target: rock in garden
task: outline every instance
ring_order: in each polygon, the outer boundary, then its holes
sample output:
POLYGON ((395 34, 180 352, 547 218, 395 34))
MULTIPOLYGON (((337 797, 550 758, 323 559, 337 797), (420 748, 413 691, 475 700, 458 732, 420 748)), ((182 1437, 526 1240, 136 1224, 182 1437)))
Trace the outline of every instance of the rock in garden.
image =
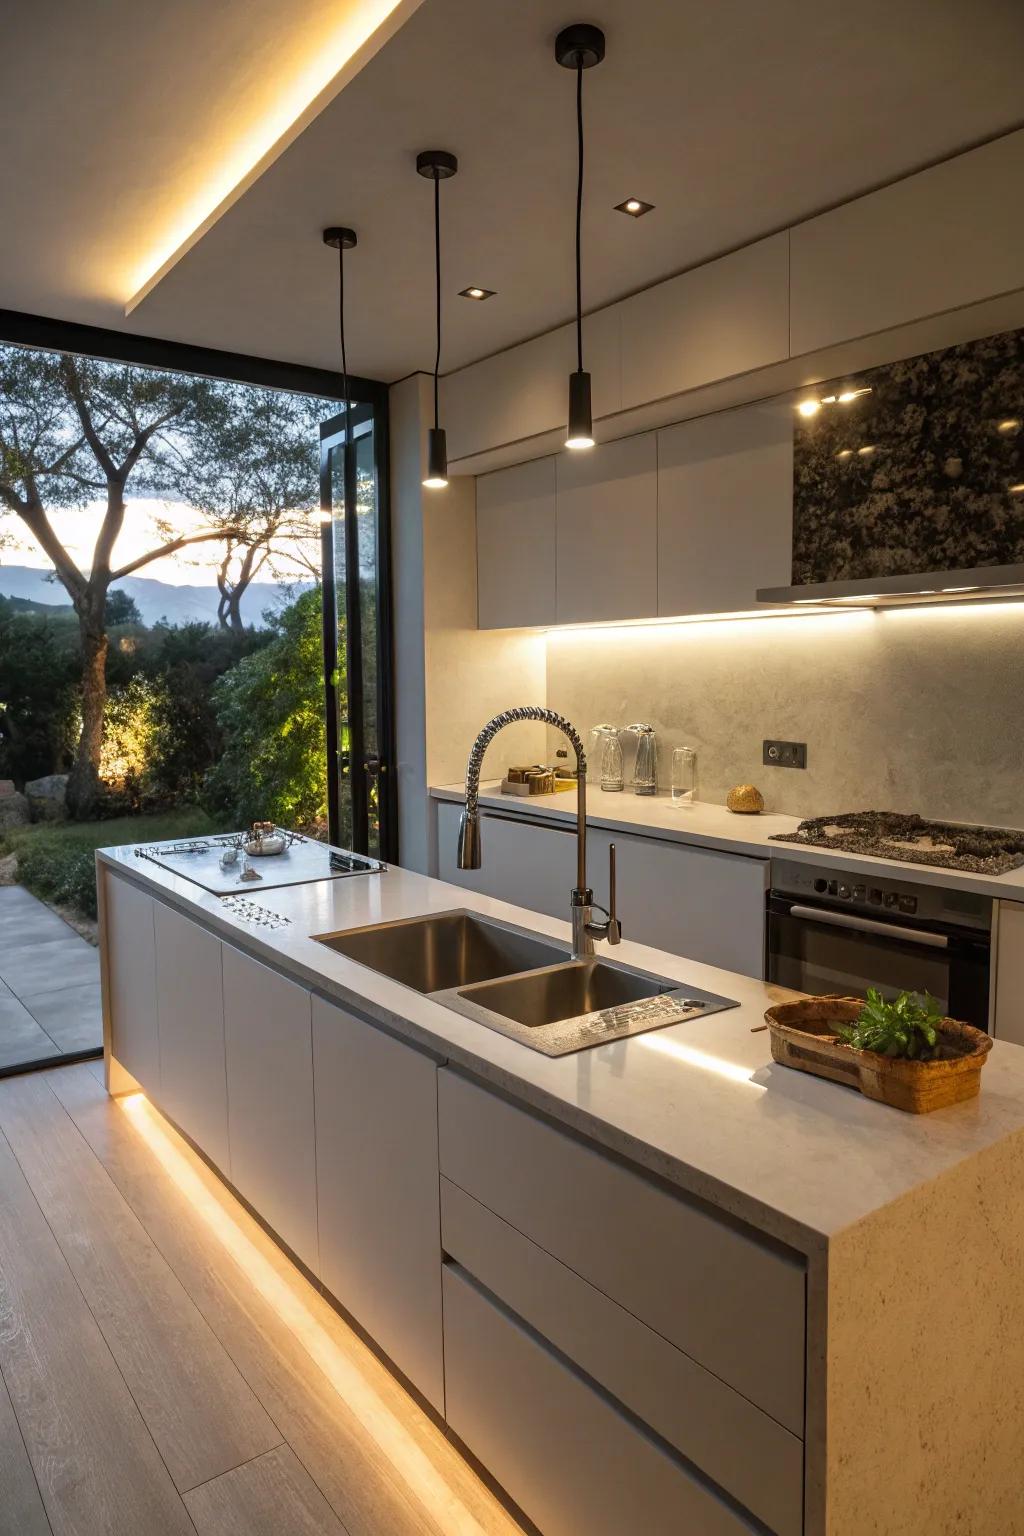
POLYGON ((0 779, 0 798, 10 796, 16 793, 15 785, 13 780, 5 779, 0 779))
POLYGON ((26 797, 12 788, 7 792, 0 785, 0 833, 28 824, 31 818, 29 803, 26 797))
POLYGON ((25 789, 32 821, 49 821, 64 819, 67 776, 54 774, 26 782, 25 789))

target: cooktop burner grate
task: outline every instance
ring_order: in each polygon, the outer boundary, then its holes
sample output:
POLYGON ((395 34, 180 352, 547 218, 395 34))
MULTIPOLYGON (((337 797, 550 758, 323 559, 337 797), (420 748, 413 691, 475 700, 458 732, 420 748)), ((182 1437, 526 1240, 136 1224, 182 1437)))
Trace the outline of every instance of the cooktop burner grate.
POLYGON ((930 821, 915 814, 865 811, 817 817, 802 821, 794 834, 773 834, 770 840, 833 849, 845 852, 986 875, 1000 875, 1024 866, 1024 831, 930 821))

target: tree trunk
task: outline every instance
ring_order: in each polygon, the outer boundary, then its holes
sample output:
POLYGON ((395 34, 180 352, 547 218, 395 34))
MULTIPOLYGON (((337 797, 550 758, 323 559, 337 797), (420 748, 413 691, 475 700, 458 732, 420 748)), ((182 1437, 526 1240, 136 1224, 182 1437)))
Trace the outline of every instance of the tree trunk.
POLYGON ((240 609, 241 601, 245 588, 236 584, 231 590, 228 600, 228 615, 231 631, 239 634, 245 631, 240 609))
POLYGON ((91 611, 80 613, 82 656, 82 728, 75 759, 67 785, 66 805, 69 815, 76 820, 84 820, 95 814, 101 794, 99 771, 103 741, 105 707, 107 694, 106 669, 108 641, 103 622, 104 593, 89 606, 91 611))

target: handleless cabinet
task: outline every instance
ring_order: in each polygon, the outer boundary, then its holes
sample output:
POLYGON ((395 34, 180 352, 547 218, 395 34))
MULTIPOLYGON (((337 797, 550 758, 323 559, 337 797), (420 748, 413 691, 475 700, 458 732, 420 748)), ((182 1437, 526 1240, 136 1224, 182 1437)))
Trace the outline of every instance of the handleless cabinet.
MULTIPOLYGON (((479 870, 465 871, 457 869, 456 855, 461 806, 453 803, 438 803, 438 879, 551 916, 569 919, 570 894, 576 882, 576 832, 537 825, 519 815, 481 811, 482 864, 479 870)), ((566 797, 575 804, 575 796, 569 791, 566 797)))
POLYGON ((220 942, 214 935, 159 901, 155 908, 157 998, 160 1051, 160 1079, 159 1106, 227 1176, 231 1176, 227 1126, 227 1091, 225 1067, 223 987, 220 942))
POLYGON ((1024 902, 999 900, 995 920, 995 974, 993 984, 993 1015, 992 1032, 998 1040, 1024 1045, 1024 902))
POLYGON ((306 989, 229 946, 223 946, 224 1014, 231 1176, 233 1184, 267 1222, 270 1227, 313 1273, 318 1273, 311 996, 306 989))
POLYGON ((556 459, 544 458, 478 477, 476 485, 478 588, 478 621, 480 629, 550 625, 556 621, 555 536, 556 517, 555 498, 556 459))
POLYGON ((317 1189, 321 1280, 327 1289, 439 1413, 444 1409, 441 1316, 441 1278, 436 1059, 316 996, 312 1001, 317 1189))
POLYGON ((102 921, 105 962, 106 1004, 110 1022, 112 1054, 124 1069, 133 1076, 147 1093, 159 1099, 160 1067, 156 990, 156 962, 154 920, 155 901, 129 882, 104 869, 100 875, 103 882, 103 906, 102 921))
POLYGON ((699 418, 658 432, 658 613, 662 616, 740 612, 755 607, 757 587, 789 584, 792 566, 793 411, 789 403, 770 402, 699 418))
POLYGON ((565 452, 556 459, 556 615, 558 624, 649 617, 657 613, 657 434, 647 433, 599 445, 588 452, 565 452))

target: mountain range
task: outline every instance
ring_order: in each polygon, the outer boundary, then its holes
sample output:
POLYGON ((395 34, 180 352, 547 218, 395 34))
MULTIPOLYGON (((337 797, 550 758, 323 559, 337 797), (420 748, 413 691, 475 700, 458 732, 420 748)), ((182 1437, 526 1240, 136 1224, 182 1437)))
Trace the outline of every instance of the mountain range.
MULTIPOLYGON (((215 585, 174 585, 151 578, 127 577, 115 583, 113 589, 122 590, 135 601, 144 624, 150 626, 165 618, 171 625, 193 622, 217 623, 218 592, 215 585)), ((68 607, 69 600, 64 589, 47 570, 27 566, 0 564, 0 595, 26 600, 55 609, 68 607)), ((245 623, 262 628, 264 610, 278 608, 301 591, 308 589, 309 583, 297 583, 291 587, 269 582, 253 582, 243 598, 242 611, 245 623)))

